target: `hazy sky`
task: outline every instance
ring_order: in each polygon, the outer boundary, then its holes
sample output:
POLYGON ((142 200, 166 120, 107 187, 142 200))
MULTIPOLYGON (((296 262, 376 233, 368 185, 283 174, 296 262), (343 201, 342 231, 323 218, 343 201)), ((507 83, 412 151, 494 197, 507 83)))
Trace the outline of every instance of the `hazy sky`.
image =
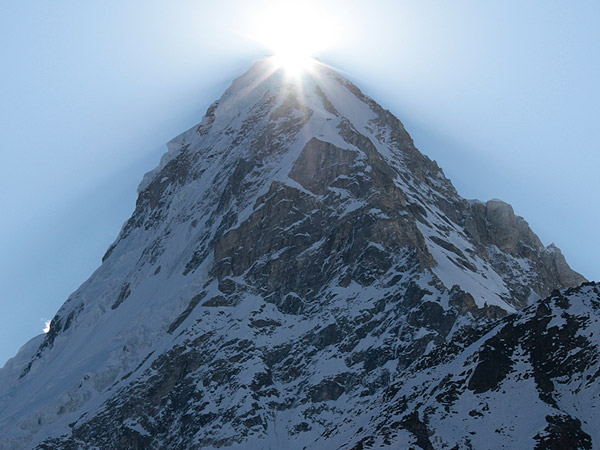
MULTIPOLYGON (((267 50, 247 38, 250 19, 270 2, 262 1, 158 1, 4 0, 0 5, 0 163, 3 170, 0 185, 0 365, 43 328, 64 301, 100 264, 101 257, 133 210, 137 185, 145 172, 156 166, 168 140, 199 122, 208 105, 257 58, 268 55, 267 50)), ((600 59, 600 2, 596 0, 560 1, 539 0, 367 1, 321 1, 341 31, 339 43, 319 55, 401 119, 421 151, 437 161, 465 198, 500 198, 512 204, 517 214, 524 216, 545 244, 557 243, 573 268, 590 279, 600 279, 600 240, 597 235, 600 154, 600 59)))

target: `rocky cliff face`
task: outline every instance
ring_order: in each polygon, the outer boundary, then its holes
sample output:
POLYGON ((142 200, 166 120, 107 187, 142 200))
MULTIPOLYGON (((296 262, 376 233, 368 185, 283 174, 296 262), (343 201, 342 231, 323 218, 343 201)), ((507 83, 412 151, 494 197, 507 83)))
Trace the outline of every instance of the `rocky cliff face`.
MULTIPOLYGON (((545 246, 508 204, 499 201, 471 202, 462 199, 437 165, 419 152, 400 122, 340 75, 322 66, 296 81, 262 61, 240 78, 208 110, 200 125, 173 139, 159 166, 142 180, 135 211, 103 258, 103 265, 66 302, 51 323, 50 332, 31 341, 0 373, 0 448, 308 448, 366 448, 378 441, 397 446, 416 438, 416 445, 428 449, 430 424, 416 398, 430 398, 422 391, 417 395, 408 381, 423 373, 423 386, 434 386, 433 372, 449 377, 464 349, 476 349, 485 335, 523 317, 553 290, 577 286, 585 280, 569 268, 558 248, 545 246), (381 431, 390 413, 399 417, 393 432, 381 431)), ((489 371, 501 382, 509 373, 484 362, 471 370, 467 391, 482 396, 489 371)), ((457 434, 440 434, 440 442, 466 442, 461 428, 457 434)), ((584 415, 554 413, 572 424, 584 415)), ((521 343, 516 340, 509 353, 498 358, 514 358, 521 343)), ((483 348, 476 358, 494 360, 483 348)), ((569 342, 575 350, 580 343, 574 336, 569 342)), ((548 436, 541 427, 539 443, 548 436)), ((582 424, 574 432, 589 433, 582 424)))
POLYGON ((491 200, 486 203, 478 202, 471 202, 470 206, 465 212, 464 228, 467 234, 481 247, 487 250, 488 261, 498 273, 515 273, 515 280, 506 280, 514 297, 518 300, 518 307, 527 306, 527 298, 532 292, 541 296, 547 296, 557 286, 577 286, 586 280, 583 277, 571 270, 559 249, 552 244, 546 248, 540 241, 523 218, 515 215, 511 206, 499 200, 491 200), (524 261, 535 269, 522 278, 520 268, 514 265, 513 258, 524 261))

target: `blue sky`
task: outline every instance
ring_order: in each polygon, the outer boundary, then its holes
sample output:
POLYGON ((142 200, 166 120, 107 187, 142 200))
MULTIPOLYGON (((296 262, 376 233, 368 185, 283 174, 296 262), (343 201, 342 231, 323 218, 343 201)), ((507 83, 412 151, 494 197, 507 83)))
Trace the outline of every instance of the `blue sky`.
MULTIPOLYGON (((102 2, 5 0, 0 6, 0 108, 0 197, 3 215, 0 225, 0 366, 43 327, 64 301, 99 265, 102 255, 134 208, 136 187, 144 173, 156 166, 168 140, 200 121, 207 106, 258 57, 266 56, 268 51, 245 37, 249 18, 267 5, 268 1, 154 1, 106 0, 102 2)), ((600 42, 600 2, 596 1, 400 1, 319 1, 342 27, 340 43, 318 56, 333 65, 404 122, 420 150, 438 162, 464 197, 507 200, 529 223, 545 244, 557 243, 573 268, 590 279, 600 280, 598 225, 600 114, 600 64, 597 53, 600 42)))

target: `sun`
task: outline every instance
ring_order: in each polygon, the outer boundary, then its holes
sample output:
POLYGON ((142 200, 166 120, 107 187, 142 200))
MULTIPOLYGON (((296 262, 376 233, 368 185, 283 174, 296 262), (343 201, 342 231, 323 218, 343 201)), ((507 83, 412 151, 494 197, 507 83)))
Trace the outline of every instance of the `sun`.
POLYGON ((295 77, 299 77, 305 72, 310 72, 315 62, 314 58, 301 52, 292 52, 286 51, 277 53, 270 59, 275 68, 283 68, 288 76, 295 77))
POLYGON ((339 28, 334 16, 320 6, 310 1, 277 1, 255 16, 252 26, 252 37, 257 41, 269 49, 273 56, 272 61, 277 68, 283 68, 288 76, 300 76, 304 71, 309 71, 315 63, 314 57, 323 51, 333 46, 340 38, 339 28))

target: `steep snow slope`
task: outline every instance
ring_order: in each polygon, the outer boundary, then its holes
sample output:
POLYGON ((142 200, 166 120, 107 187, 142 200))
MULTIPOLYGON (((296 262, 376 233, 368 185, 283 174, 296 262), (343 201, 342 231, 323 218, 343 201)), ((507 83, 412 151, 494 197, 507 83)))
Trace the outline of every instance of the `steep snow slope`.
POLYGON ((28 448, 46 440, 49 449, 73 446, 113 448, 203 447, 229 445, 276 447, 291 441, 314 448, 330 448, 328 435, 345 420, 355 427, 368 419, 362 412, 408 367, 468 326, 483 326, 557 289, 576 285, 585 280, 569 268, 557 248, 544 247, 525 222, 503 201, 469 202, 461 198, 436 164, 417 151, 401 123, 339 74, 320 66, 300 80, 289 80, 267 62, 257 63, 210 107, 201 123, 170 142, 159 166, 144 177, 134 213, 107 252, 99 269, 68 299, 52 321, 49 333, 30 342, 0 373, 0 448, 28 448))

